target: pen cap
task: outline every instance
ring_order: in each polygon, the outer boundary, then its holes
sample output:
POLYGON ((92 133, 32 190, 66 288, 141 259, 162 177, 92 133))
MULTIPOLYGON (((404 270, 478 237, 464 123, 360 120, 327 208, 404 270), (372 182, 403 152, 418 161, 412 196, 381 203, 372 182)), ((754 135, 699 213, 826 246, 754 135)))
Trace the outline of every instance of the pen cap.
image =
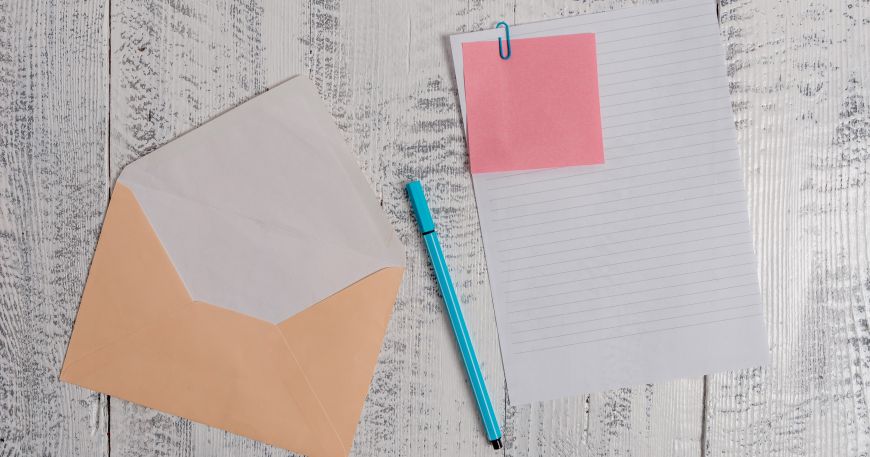
POLYGON ((405 186, 410 200, 412 209, 416 217, 421 232, 424 234, 435 231, 435 226, 427 203, 422 185, 418 180, 410 182, 405 186))

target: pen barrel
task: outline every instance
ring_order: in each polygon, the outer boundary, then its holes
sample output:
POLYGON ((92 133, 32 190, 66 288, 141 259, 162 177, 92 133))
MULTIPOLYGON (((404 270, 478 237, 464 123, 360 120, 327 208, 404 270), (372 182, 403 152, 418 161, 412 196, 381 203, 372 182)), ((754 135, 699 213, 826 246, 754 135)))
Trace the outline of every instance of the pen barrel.
POLYGON ((460 302, 457 295, 437 237, 437 233, 433 231, 424 235, 425 242, 437 280, 468 375, 488 437, 492 441, 499 439, 501 435, 500 427, 487 390, 484 380, 463 315, 460 302))

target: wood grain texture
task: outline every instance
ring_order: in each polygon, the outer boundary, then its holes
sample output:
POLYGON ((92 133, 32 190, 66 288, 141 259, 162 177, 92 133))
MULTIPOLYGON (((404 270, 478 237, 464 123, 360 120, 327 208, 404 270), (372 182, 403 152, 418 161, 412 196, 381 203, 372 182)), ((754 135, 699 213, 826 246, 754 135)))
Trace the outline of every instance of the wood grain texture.
POLYGON ((0 455, 179 456, 288 455, 285 451, 116 399, 59 383, 57 377, 106 202, 108 185, 126 164, 289 76, 303 73, 314 81, 407 249, 408 268, 356 436, 353 455, 490 455, 441 302, 401 187, 409 178, 421 178, 436 195, 431 208, 446 234, 444 244, 486 376, 506 432, 505 455, 516 456, 870 456, 870 414, 867 406, 870 353, 870 255, 868 222, 870 107, 870 4, 857 0, 823 3, 806 0, 734 0, 722 3, 722 30, 748 187, 771 345, 771 367, 707 377, 625 389, 518 407, 507 404, 496 331, 446 35, 490 26, 502 19, 517 23, 624 7, 646 1, 346 0, 152 0, 146 1, 0 0, 0 455))
POLYGON ((870 9, 865 1, 822 2, 802 1, 753 2, 738 0, 721 5, 722 32, 727 48, 733 100, 746 175, 771 349, 770 367, 712 376, 708 388, 705 455, 713 456, 862 456, 870 454, 870 417, 867 403, 870 396, 870 332, 867 319, 870 302, 870 226, 868 217, 870 156, 870 59, 870 9))
POLYGON ((88 0, 0 0, 0 455, 105 455, 108 449, 106 400, 104 396, 58 381, 58 376, 107 199, 106 145, 108 105, 107 14, 104 2, 88 0))

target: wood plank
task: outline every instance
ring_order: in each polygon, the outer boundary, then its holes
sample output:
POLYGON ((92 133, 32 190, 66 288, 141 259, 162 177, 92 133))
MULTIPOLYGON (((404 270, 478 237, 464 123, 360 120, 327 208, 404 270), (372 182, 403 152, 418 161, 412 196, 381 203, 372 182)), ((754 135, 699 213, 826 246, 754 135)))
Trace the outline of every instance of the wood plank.
MULTIPOLYGON (((124 166, 220 113, 264 90, 269 85, 302 71, 300 35, 309 30, 306 23, 307 15, 298 2, 254 2, 239 0, 219 0, 204 2, 132 2, 111 0, 111 101, 110 176, 114 183, 124 166)), ((288 455, 283 450, 115 398, 111 398, 112 455, 119 456, 160 455, 288 455)))
MULTIPOLYGON (((357 454, 406 453, 408 449, 440 454, 454 449, 480 450, 488 445, 476 428, 459 426, 465 421, 476 421, 471 395, 465 385, 449 329, 416 234, 411 225, 402 187, 406 165, 390 158, 401 153, 413 160, 422 142, 439 142, 441 134, 456 147, 450 168, 464 171, 464 156, 457 151, 462 140, 450 86, 426 78, 410 81, 422 88, 422 101, 407 97, 406 77, 410 10, 397 2, 383 9, 396 15, 375 15, 380 8, 373 3, 324 2, 281 11, 281 2, 263 3, 249 16, 220 5, 205 5, 176 10, 168 6, 143 7, 119 2, 113 6, 112 176, 116 176, 123 165, 276 81, 303 71, 314 80, 392 218, 409 244, 410 270, 395 313, 359 429, 357 454), (436 131, 423 131, 406 152, 394 133, 415 127, 421 115, 436 131), (255 57, 239 62, 232 49, 255 49, 255 57), (244 27, 251 28, 246 35, 201 32, 244 27), (384 110, 384 89, 398 106, 384 110), (399 33, 400 40, 389 34, 372 36, 372 30, 392 30, 399 33), (417 119, 404 120, 404 109, 416 107, 417 119), (440 113, 426 108, 430 102, 446 104, 440 113), (257 85, 243 86, 238 82, 256 80, 257 85), (448 118, 446 132, 439 126, 448 118)), ((234 454, 245 451, 281 452, 238 437, 113 399, 112 404, 113 454, 128 455, 158 452, 164 454, 234 454)), ((468 177, 457 171, 445 174, 448 179, 464 179, 465 190, 456 194, 465 198, 455 223, 439 208, 442 219, 458 234, 454 238, 460 247, 467 235, 477 237, 474 216, 468 177)), ((461 253, 453 241, 444 244, 458 276, 469 271, 478 286, 483 280, 479 240, 476 249, 461 253)), ((492 322, 489 305, 468 316, 479 321, 492 322)), ((489 344, 486 360, 498 360, 495 338, 489 344)), ((427 48, 440 37, 431 33, 423 36, 427 48)), ((447 211, 457 211, 450 197, 441 202, 447 211)), ((440 58, 442 52, 436 48, 421 56, 440 58)), ((489 373, 500 368, 500 364, 486 364, 489 373)), ((435 157, 425 165, 430 168, 439 166, 435 157)), ((502 380, 500 371, 489 377, 502 380)), ((450 71, 438 65, 444 76, 450 71)))
MULTIPOLYGON (((409 270, 392 320, 357 435, 354 451, 358 455, 479 453, 489 446, 476 424, 479 420, 419 238, 412 224, 402 185, 411 176, 427 177, 443 196, 433 207, 441 225, 452 234, 444 245, 465 301, 488 295, 477 223, 462 144, 461 129, 448 66, 444 66, 440 27, 414 12, 431 8, 432 16, 444 21, 465 21, 461 13, 439 16, 437 5, 373 2, 324 2, 287 6, 278 2, 261 2, 252 10, 216 2, 176 10, 170 5, 139 6, 119 1, 112 6, 112 177, 116 177, 123 165, 274 82, 297 73, 306 73, 314 80, 408 248, 409 270), (250 50, 255 55, 238 61, 236 49, 250 50), (218 32, 245 28, 246 35, 218 32)), ((112 403, 113 455, 163 454, 230 455, 243 452, 282 453, 252 441, 114 399, 112 403)), ((504 398, 491 304, 484 299, 468 308, 468 323, 477 330, 478 347, 487 377, 498 381, 492 386, 496 398, 504 398)), ((449 8, 464 9, 466 4, 457 2, 449 8)))
POLYGON ((340 14, 348 31, 347 52, 341 63, 352 71, 343 83, 351 87, 356 127, 353 140, 364 168, 369 173, 391 219, 405 245, 409 267, 357 436, 355 455, 495 455, 484 435, 479 415, 421 239, 409 210, 403 186, 410 179, 421 179, 429 190, 431 207, 441 233, 446 259, 450 266, 483 371, 499 418, 504 417, 504 383, 494 318, 459 113, 445 35, 469 28, 510 6, 486 1, 471 7, 464 1, 437 2, 392 0, 354 0, 343 3, 340 14))
MULTIPOLYGON (((518 456, 586 455, 591 456, 631 455, 642 456, 660 455, 677 456, 698 456, 701 452, 701 419, 703 415, 703 378, 677 380, 663 384, 632 387, 556 401, 509 408, 509 426, 511 438, 507 454, 518 456)), ((655 1, 636 2, 619 0, 581 3, 570 1, 548 0, 533 3, 518 2, 512 16, 506 16, 513 23, 525 23, 567 16, 607 11, 655 1)))
POLYGON ((870 264, 868 204, 870 198, 868 141, 870 137, 870 63, 867 52, 870 35, 870 12, 865 5, 850 1, 821 3, 803 0, 770 2, 740 0, 723 3, 721 12, 722 32, 728 51, 731 85, 746 176, 771 348, 771 365, 767 368, 715 375, 709 380, 705 455, 716 456, 854 456, 870 454, 870 418, 867 407, 870 384, 870 329, 867 324, 867 310, 870 303, 870 264))
POLYGON ((0 1, 0 455, 108 455, 107 405, 104 396, 58 381, 60 370, 107 199, 106 147, 108 110, 107 13, 106 3, 98 0, 33 0, 25 1, 0 1))

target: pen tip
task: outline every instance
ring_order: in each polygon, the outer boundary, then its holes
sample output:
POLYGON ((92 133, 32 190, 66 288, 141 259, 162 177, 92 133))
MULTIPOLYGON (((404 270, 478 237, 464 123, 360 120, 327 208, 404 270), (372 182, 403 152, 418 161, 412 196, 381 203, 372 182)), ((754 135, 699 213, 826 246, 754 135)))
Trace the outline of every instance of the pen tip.
POLYGON ((492 444, 494 449, 497 450, 501 449, 503 447, 502 443, 501 438, 497 438, 499 439, 491 440, 491 444, 492 444))

